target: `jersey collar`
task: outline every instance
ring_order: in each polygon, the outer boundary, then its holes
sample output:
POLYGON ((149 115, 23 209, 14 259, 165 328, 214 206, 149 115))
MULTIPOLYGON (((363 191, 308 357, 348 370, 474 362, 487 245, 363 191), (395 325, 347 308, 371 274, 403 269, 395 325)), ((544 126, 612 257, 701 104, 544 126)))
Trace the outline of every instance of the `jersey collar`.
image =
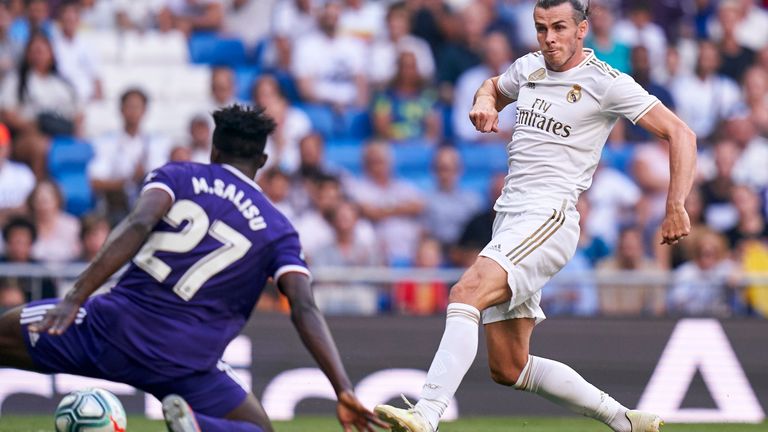
POLYGON ((584 48, 583 50, 585 57, 578 65, 572 68, 565 71, 561 72, 554 71, 546 68, 546 63, 544 63, 543 56, 541 57, 546 69, 547 76, 558 77, 564 77, 576 70, 580 69, 587 64, 587 63, 595 58, 594 51, 589 48, 584 48))
POLYGON ((238 169, 228 164, 221 164, 222 167, 241 179, 256 189, 260 192, 264 192, 254 180, 249 178, 238 169))

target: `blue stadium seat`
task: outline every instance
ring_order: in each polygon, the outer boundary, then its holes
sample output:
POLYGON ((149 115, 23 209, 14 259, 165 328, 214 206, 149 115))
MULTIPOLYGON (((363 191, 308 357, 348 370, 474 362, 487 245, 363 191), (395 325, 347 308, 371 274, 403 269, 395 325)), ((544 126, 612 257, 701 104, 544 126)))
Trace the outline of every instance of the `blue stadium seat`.
POLYGON ((236 38, 229 38, 221 37, 213 33, 195 33, 190 37, 189 44, 190 59, 193 63, 215 65, 237 66, 247 64, 247 56, 245 47, 242 41, 236 38))
POLYGON ((471 173, 467 173, 462 176, 459 182, 459 188, 470 190, 474 192, 482 198, 482 202, 487 202, 488 198, 491 179, 491 172, 473 172, 471 173))
POLYGON ((305 112, 308 116, 312 124, 314 130, 321 134, 326 139, 334 137, 336 134, 337 126, 335 114, 333 112, 329 107, 317 104, 298 104, 297 107, 305 112))
POLYGON ((325 152, 326 159, 330 164, 338 166, 346 170, 351 174, 357 176, 362 175, 362 145, 358 144, 353 144, 351 145, 339 145, 327 146, 325 152))
POLYGON ((89 143, 68 137, 58 137, 52 140, 51 147, 48 156, 48 167, 51 178, 58 184, 65 198, 65 207, 66 211, 76 216, 80 216, 92 209, 93 203, 93 198, 87 173, 87 166, 93 155, 93 149, 89 143))
POLYGON ((260 74, 262 70, 258 67, 250 66, 241 66, 234 69, 236 96, 240 101, 251 101, 251 93, 254 82, 260 74))
POLYGON ((344 137, 351 138, 364 139, 370 137, 373 132, 370 115, 368 110, 348 109, 342 114, 343 122, 343 131, 340 131, 344 137))
POLYGON ((508 162, 506 148, 506 143, 474 143, 469 142, 465 143, 461 143, 457 146, 462 159, 465 172, 470 173, 476 171, 487 172, 506 171, 508 162))
POLYGON ((435 150, 435 146, 425 142, 414 142, 410 143, 402 143, 392 145, 396 175, 410 177, 425 173, 430 176, 431 163, 435 150))

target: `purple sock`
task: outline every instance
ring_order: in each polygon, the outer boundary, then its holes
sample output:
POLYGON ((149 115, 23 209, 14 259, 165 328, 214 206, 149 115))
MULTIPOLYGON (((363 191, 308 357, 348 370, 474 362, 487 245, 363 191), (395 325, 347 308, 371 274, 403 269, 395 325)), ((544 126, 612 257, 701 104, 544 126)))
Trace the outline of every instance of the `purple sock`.
POLYGON ((195 413, 195 417, 202 432, 265 432, 262 428, 252 423, 230 420, 208 416, 197 413, 195 413))

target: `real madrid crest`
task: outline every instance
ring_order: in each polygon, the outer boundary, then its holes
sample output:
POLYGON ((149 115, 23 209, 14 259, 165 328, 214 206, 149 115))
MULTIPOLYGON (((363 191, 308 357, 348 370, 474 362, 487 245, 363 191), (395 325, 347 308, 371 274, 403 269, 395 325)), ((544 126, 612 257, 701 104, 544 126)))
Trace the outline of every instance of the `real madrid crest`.
POLYGON ((546 70, 543 68, 539 68, 539 69, 535 71, 528 76, 528 81, 536 81, 544 79, 546 76, 546 70))
POLYGON ((575 103, 579 101, 580 100, 582 96, 582 91, 581 93, 582 88, 578 85, 573 85, 572 89, 568 92, 566 97, 567 101, 571 103, 575 103))

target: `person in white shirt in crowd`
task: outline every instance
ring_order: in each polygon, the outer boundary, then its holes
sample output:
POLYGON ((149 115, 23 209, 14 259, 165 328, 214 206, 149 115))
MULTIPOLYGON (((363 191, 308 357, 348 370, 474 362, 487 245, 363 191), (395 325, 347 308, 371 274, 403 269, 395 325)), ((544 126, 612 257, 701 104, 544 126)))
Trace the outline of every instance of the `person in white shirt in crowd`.
POLYGON ((91 30, 105 30, 110 31, 116 28, 117 24, 117 17, 116 0, 80 0, 80 18, 84 29, 91 30))
POLYGON ((470 141, 508 141, 512 136, 516 120, 516 116, 514 106, 507 108, 500 113, 500 131, 496 134, 483 134, 477 131, 470 122, 465 121, 468 117, 476 90, 485 80, 493 76, 498 76, 507 70, 513 59, 513 53, 505 35, 499 32, 492 32, 484 37, 483 63, 464 72, 458 79, 454 93, 453 112, 453 127, 457 136, 463 140, 470 141))
POLYGON ((292 72, 297 79, 299 94, 305 102, 328 104, 339 111, 352 107, 364 107, 368 105, 369 99, 367 78, 365 74, 366 56, 364 44, 355 38, 339 34, 338 22, 342 7, 338 0, 328 0, 320 9, 318 20, 319 30, 298 40, 293 51, 292 72))
POLYGON ((37 237, 32 249, 32 254, 34 258, 42 262, 55 263, 61 263, 76 260, 81 253, 81 244, 79 240, 80 228, 80 222, 77 218, 63 210, 64 199, 60 189, 51 180, 41 180, 36 186, 28 198, 28 205, 37 233, 37 237))
POLYGON ((663 29, 652 21, 650 6, 645 0, 634 0, 631 5, 627 18, 617 22, 614 28, 614 36, 617 41, 631 47, 641 45, 647 47, 651 60, 653 78, 659 79, 665 75, 664 66, 668 41, 663 29))
MULTIPOLYGON (((755 0, 724 0, 720 2, 719 8, 734 8, 738 10, 739 22, 736 28, 736 37, 740 44, 752 50, 760 50, 768 45, 768 12, 755 4, 755 0)), ((710 38, 715 41, 719 41, 723 35, 722 26, 718 19, 717 15, 713 15, 708 24, 708 29, 710 38)))
POLYGON ((424 226, 429 235, 440 242, 444 249, 457 242, 465 225, 474 214, 480 209, 482 202, 479 196, 472 191, 460 188, 459 183, 462 169, 461 162, 461 157, 455 148, 447 146, 442 146, 436 152, 432 162, 432 167, 436 187, 430 191, 425 200, 426 204, 424 215, 424 226))
POLYGON ((166 6, 167 0, 114 0, 116 15, 116 23, 119 29, 126 30, 130 29, 144 31, 153 27, 156 15, 166 6))
POLYGON ((252 101, 256 106, 263 107, 265 111, 277 124, 275 131, 267 138, 265 153, 269 156, 265 166, 278 166, 287 173, 292 174, 299 170, 300 160, 299 141, 312 132, 312 125, 308 116, 301 110, 290 105, 289 101, 283 93, 276 78, 272 75, 264 74, 254 82, 252 94, 252 101))
POLYGON ((339 28, 340 34, 354 37, 366 43, 373 41, 376 38, 384 34, 386 29, 385 22, 385 16, 386 12, 380 1, 362 0, 344 0, 344 5, 339 22, 339 28))
POLYGON ((589 217, 586 223, 590 232, 606 241, 612 250, 617 241, 619 228, 633 215, 636 207, 642 196, 642 192, 635 182, 621 171, 599 163, 594 175, 592 184, 586 193, 590 208, 589 217))
POLYGON ((290 185, 290 177, 278 167, 274 166, 264 171, 265 172, 258 178, 258 183, 267 197, 278 210, 290 220, 295 220, 296 215, 291 206, 289 201, 290 185))
POLYGON ((359 224, 367 224, 367 221, 362 220, 358 207, 343 198, 328 214, 326 219, 333 231, 333 238, 318 249, 321 252, 311 256, 311 263, 316 266, 378 266, 387 264, 383 261, 383 251, 378 249, 374 236, 361 235, 361 231, 365 232, 359 224))
POLYGON ((222 30, 224 19, 224 5, 222 0, 164 0, 165 6, 173 15, 175 28, 183 32, 188 35, 193 32, 202 31, 211 31, 216 32, 222 30))
POLYGON ((87 101, 94 99, 102 99, 102 87, 96 49, 83 39, 79 32, 80 18, 80 7, 78 2, 74 0, 67 0, 60 8, 58 14, 58 25, 54 27, 51 38, 58 64, 59 73, 74 86, 78 93, 80 100, 87 101))
POLYGON ((768 187, 768 139, 758 134, 756 126, 749 114, 745 112, 731 118, 725 122, 725 134, 736 142, 740 150, 740 155, 733 169, 733 176, 736 183, 745 184, 758 190, 768 187))
POLYGON ((425 206, 422 194, 415 186, 405 181, 394 178, 392 171, 392 154, 388 144, 380 141, 374 141, 367 144, 363 152, 364 177, 352 180, 348 190, 352 198, 361 208, 361 214, 373 223, 379 243, 385 246, 388 263, 395 265, 411 264, 422 229, 420 221, 425 206))
POLYGON ((291 69, 292 55, 296 41, 300 38, 316 31, 317 27, 317 22, 314 15, 319 0, 280 0, 274 6, 271 23, 272 23, 271 33, 273 37, 272 43, 267 46, 263 61, 270 66, 286 71, 291 69))
POLYGON ((9 160, 11 152, 11 137, 8 128, 4 125, 0 123, 0 226, 4 225, 10 217, 22 214, 26 212, 26 201, 28 196, 35 186, 35 177, 32 171, 27 165, 9 160))
POLYGON ((45 178, 47 174, 47 157, 51 137, 55 135, 79 135, 82 119, 81 101, 72 85, 59 73, 55 56, 50 40, 43 32, 38 31, 31 34, 17 72, 6 76, 0 88, 0 118, 10 129, 15 137, 14 156, 19 160, 28 163, 38 178, 45 178))
POLYGON ((189 127, 189 139, 190 161, 207 164, 210 163, 210 156, 212 145, 212 136, 210 115, 206 114, 198 114, 191 119, 189 127))
POLYGON ((0 81, 4 78, 6 74, 15 70, 22 51, 22 46, 15 40, 11 36, 9 32, 12 18, 7 6, 4 2, 0 4, 0 81))
POLYGON ((258 42, 269 35, 274 8, 279 0, 230 0, 225 3, 225 13, 223 26, 223 30, 225 34, 237 37, 249 48, 255 47, 258 42))
POLYGON ((717 73, 721 63, 720 55, 717 48, 712 42, 702 40, 699 44, 699 54, 694 75, 679 76, 670 83, 670 90, 677 105, 676 112, 680 117, 699 137, 704 138, 711 136, 714 132, 719 122, 733 115, 742 103, 742 97, 738 85, 730 79, 717 73))
POLYGON ((113 224, 122 219, 130 208, 131 203, 138 193, 138 188, 146 173, 161 166, 169 160, 171 145, 170 141, 164 137, 151 135, 142 129, 142 121, 147 110, 148 98, 144 91, 134 88, 123 93, 120 100, 120 107, 123 124, 120 130, 113 131, 95 139, 93 143, 95 155, 88 165, 88 174, 91 186, 100 202, 99 205, 113 224))
POLYGON ((369 51, 368 70, 369 79, 374 86, 382 88, 395 76, 398 55, 405 51, 414 53, 417 61, 417 67, 422 78, 431 80, 435 72, 434 56, 428 43, 424 40, 411 34, 411 16, 405 2, 400 1, 391 4, 386 14, 386 36, 382 36, 373 41, 369 51))
POLYGON ((745 73, 743 79, 743 94, 752 119, 760 134, 764 136, 768 136, 768 72, 758 66, 751 66, 745 73))
POLYGON ((232 69, 224 66, 221 66, 212 68, 210 86, 211 93, 210 95, 211 99, 209 103, 211 111, 231 105, 235 103, 243 103, 236 98, 237 90, 235 84, 235 77, 232 69))

